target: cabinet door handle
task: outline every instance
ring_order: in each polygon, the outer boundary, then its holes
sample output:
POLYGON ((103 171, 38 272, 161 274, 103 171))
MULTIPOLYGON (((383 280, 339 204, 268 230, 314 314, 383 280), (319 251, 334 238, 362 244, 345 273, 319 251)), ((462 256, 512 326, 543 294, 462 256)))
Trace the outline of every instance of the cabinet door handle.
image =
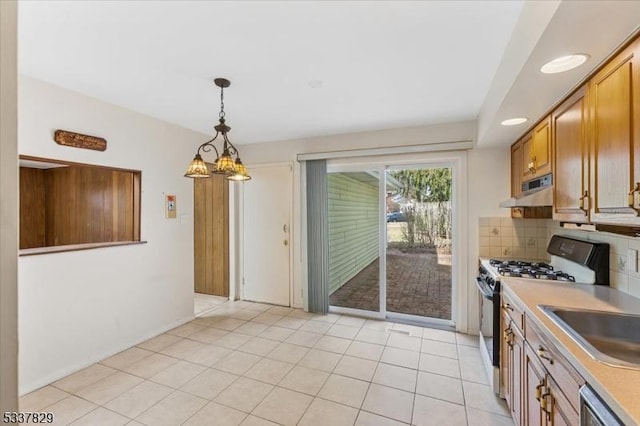
POLYGON ((541 399, 542 393, 542 389, 544 386, 544 380, 545 379, 541 380, 540 384, 536 386, 535 391, 535 396, 536 400, 540 401, 541 399))
POLYGON ((537 353, 540 358, 546 360, 551 364, 555 363, 554 362, 553 359, 546 355, 546 353, 545 349, 541 346, 538 347, 537 353))
POLYGON ((585 212, 586 214, 589 210, 589 196, 588 191, 584 191, 584 193, 579 199, 579 208, 585 212))
POLYGON ((635 210, 636 210, 636 212, 640 210, 640 199, 637 198, 637 196, 640 191, 640 182, 636 182, 634 187, 629 191, 628 196, 628 203, 629 207, 635 210))
POLYGON ((551 395, 549 391, 547 390, 541 395, 540 402, 540 406, 546 413, 547 411, 547 405, 548 405, 547 401, 547 397, 551 395))
POLYGON ((540 404, 541 409, 544 411, 546 416, 547 422, 551 422, 551 411, 547 410, 548 403, 547 401, 547 397, 553 397, 550 392, 547 388, 545 393, 541 395, 540 404))
POLYGON ((513 346, 513 336, 514 334, 510 327, 504 331, 504 340, 507 345, 511 347, 513 346))

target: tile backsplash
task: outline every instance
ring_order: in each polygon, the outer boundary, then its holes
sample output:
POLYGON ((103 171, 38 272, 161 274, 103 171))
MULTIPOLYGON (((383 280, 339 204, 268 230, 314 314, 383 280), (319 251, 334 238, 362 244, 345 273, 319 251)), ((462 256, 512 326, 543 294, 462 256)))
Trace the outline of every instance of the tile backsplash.
POLYGON ((505 217, 481 217, 479 221, 479 250, 480 256, 485 257, 513 258, 548 259, 546 249, 550 236, 548 232, 551 220, 547 219, 525 219, 505 217))
POLYGON ((504 258, 516 258, 548 260, 549 256, 545 250, 552 235, 557 234, 584 240, 609 243, 610 247, 610 285, 614 288, 640 298, 640 267, 632 271, 633 264, 640 265, 640 238, 630 237, 595 231, 594 232, 562 228, 559 222, 548 219, 525 219, 505 217, 481 217, 479 221, 479 252, 481 257, 504 258), (635 261, 631 256, 636 256, 635 261))
POLYGON ((549 227, 549 235, 558 234, 580 239, 585 240, 608 243, 610 246, 610 286, 636 297, 640 297, 640 273, 638 269, 632 270, 633 263, 638 264, 638 252, 640 252, 640 238, 629 237, 620 235, 602 232, 593 232, 577 230, 570 230, 561 228, 559 222, 551 221, 549 227), (629 250, 635 250, 634 254, 629 253, 629 250), (636 256, 635 262, 631 256, 636 256))

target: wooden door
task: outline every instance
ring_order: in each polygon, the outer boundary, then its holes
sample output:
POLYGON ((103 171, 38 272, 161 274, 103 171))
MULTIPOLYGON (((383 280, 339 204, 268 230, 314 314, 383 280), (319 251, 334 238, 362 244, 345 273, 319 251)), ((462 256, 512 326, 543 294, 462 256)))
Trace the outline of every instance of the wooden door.
POLYGON ((512 333, 512 324, 508 315, 505 311, 502 311, 501 320, 502 327, 500 358, 500 372, 502 387, 502 395, 511 410, 512 403, 511 405, 513 382, 513 359, 510 341, 512 333))
POLYGON ((521 139, 522 151, 522 176, 521 181, 524 182, 529 180, 534 177, 534 163, 533 159, 534 155, 534 149, 533 144, 532 131, 527 134, 521 139))
POLYGON ((532 160, 534 169, 532 177, 538 177, 543 176, 551 172, 551 134, 550 117, 547 117, 535 127, 532 134, 532 146, 533 151, 532 160))
POLYGON ((523 388, 522 386, 523 416, 524 424, 531 426, 541 426, 546 425, 546 415, 542 412, 541 399, 546 390, 546 373, 537 356, 528 344, 525 343, 523 355, 523 388))
MULTIPOLYGON (((195 266, 194 270, 195 292, 200 293, 221 296, 229 296, 229 211, 228 180, 221 175, 215 175, 210 178, 194 180, 194 256, 195 266)), ((213 168, 213 164, 208 164, 209 170, 213 168)))
POLYGON ((524 338, 518 327, 514 325, 512 328, 513 332, 511 342, 511 351, 512 378, 511 401, 511 414, 516 424, 522 424, 522 389, 524 338))
POLYGON ((636 197, 636 202, 630 202, 629 194, 636 189, 636 183, 640 181, 640 105, 640 51, 640 39, 627 47, 589 81, 589 98, 591 139, 592 143, 591 188, 593 192, 591 214, 591 221, 596 222, 625 223, 635 224, 640 223, 637 217, 637 211, 633 207, 639 208, 640 197, 636 197))
POLYGON ((588 223, 589 185, 588 145, 586 137, 587 116, 588 112, 586 98, 587 87, 583 86, 552 113, 552 135, 554 151, 554 191, 553 220, 588 223))
POLYGON ((522 145, 521 141, 520 141, 511 146, 511 196, 514 197, 518 195, 522 192, 522 188, 523 160, 523 152, 522 145))
MULTIPOLYGON (((549 413, 548 417, 550 426, 569 426, 578 425, 580 421, 579 414, 570 403, 558 385, 553 379, 552 377, 548 377, 548 385, 550 401, 550 406, 546 409, 549 413)), ((567 390, 575 391, 575 389, 569 389, 567 390)))
POLYGON ((512 416, 516 424, 521 424, 522 414, 522 394, 521 389, 523 378, 523 355, 524 337, 516 324, 510 320, 510 316, 506 310, 502 310, 502 325, 501 366, 501 371, 503 394, 512 416))
POLYGON ((290 236, 293 187, 292 178, 292 169, 290 165, 259 167, 252 169, 252 180, 243 184, 243 242, 242 246, 243 260, 242 299, 247 300, 289 306, 290 302, 291 251, 290 236))

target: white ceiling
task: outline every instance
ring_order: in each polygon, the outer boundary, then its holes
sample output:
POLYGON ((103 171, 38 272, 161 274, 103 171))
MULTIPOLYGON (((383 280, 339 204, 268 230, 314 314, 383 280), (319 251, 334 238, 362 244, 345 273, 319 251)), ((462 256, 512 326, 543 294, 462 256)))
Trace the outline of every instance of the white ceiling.
POLYGON ((518 23, 497 71, 478 118, 478 145, 483 146, 502 146, 511 144, 574 88, 605 60, 610 54, 632 34, 637 32, 640 24, 640 1, 594 1, 570 1, 530 1, 525 3, 518 23), (567 72, 556 74, 541 74, 540 67, 552 59, 572 53, 586 53, 591 57, 583 66, 567 72), (527 116, 530 121, 520 126, 506 127, 500 125, 501 121, 509 118, 527 116))
POLYGON ((522 1, 359 1, 275 2, 137 1, 129 2, 67 1, 20 1, 19 6, 19 72, 207 134, 218 119, 219 93, 211 79, 224 76, 233 82, 224 95, 228 124, 232 127, 231 140, 238 144, 476 119, 522 7, 522 1), (308 82, 321 79, 324 88, 312 89, 308 82))
POLYGON ((285 1, 20 1, 19 5, 19 72, 210 135, 219 110, 219 90, 211 83, 214 77, 226 77, 233 82, 225 94, 225 109, 233 143, 241 144, 478 119, 478 146, 504 146, 514 141, 639 26, 640 1, 321 1, 307 2, 285 1), (538 70, 543 63, 558 56, 578 52, 592 55, 583 67, 563 74, 543 75, 538 70), (529 117, 530 122, 509 129, 499 125, 500 121, 516 116, 529 117), (321 80, 323 88, 310 88, 310 81, 321 80))

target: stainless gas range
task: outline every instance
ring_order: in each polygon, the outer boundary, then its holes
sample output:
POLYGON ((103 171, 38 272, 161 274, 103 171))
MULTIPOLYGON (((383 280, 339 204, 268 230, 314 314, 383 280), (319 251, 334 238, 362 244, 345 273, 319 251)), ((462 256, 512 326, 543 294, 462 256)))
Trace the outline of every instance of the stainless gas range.
POLYGON ((603 243, 591 242, 555 235, 551 239, 547 248, 550 258, 549 262, 530 260, 498 259, 480 259, 479 273, 475 280, 480 294, 480 350, 492 389, 496 394, 500 394, 500 377, 499 373, 500 361, 500 316, 501 303, 500 299, 501 281, 502 277, 515 277, 534 280, 564 282, 568 285, 574 283, 604 285, 609 285, 609 244, 603 243))

